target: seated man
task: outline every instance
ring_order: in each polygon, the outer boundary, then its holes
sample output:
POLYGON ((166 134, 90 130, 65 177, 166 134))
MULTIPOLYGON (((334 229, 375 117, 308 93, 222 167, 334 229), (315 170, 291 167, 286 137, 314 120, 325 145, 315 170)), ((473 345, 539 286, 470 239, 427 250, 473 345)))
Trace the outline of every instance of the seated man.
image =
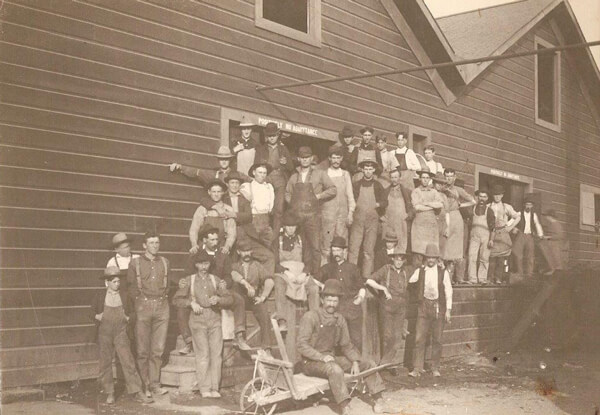
MULTIPOLYGON (((351 342, 346 321, 342 315, 337 312, 340 298, 343 294, 342 283, 336 279, 329 279, 325 283, 321 298, 322 306, 317 310, 310 310, 301 318, 297 343, 297 349, 302 358, 302 372, 307 375, 327 378, 333 395, 336 402, 340 407, 342 415, 349 415, 351 410, 348 406, 351 398, 344 379, 344 372, 350 369, 352 374, 357 374, 362 370, 366 370, 375 366, 374 362, 361 360, 361 355, 351 342), (341 350, 343 356, 335 356, 334 352, 337 347, 341 350)), ((380 394, 386 388, 378 372, 364 378, 370 393, 377 400, 373 411, 380 412, 380 394)))
POLYGON ((274 284, 272 277, 259 262, 252 258, 252 246, 242 239, 237 245, 238 261, 232 265, 231 276, 233 280, 233 291, 239 294, 244 300, 244 307, 239 307, 239 311, 234 309, 235 331, 238 343, 244 343, 242 342, 246 328, 246 317, 245 310, 248 309, 252 310, 260 328, 261 339, 260 344, 263 348, 268 349, 272 343, 270 334, 271 328, 269 316, 265 302, 273 288, 274 284))

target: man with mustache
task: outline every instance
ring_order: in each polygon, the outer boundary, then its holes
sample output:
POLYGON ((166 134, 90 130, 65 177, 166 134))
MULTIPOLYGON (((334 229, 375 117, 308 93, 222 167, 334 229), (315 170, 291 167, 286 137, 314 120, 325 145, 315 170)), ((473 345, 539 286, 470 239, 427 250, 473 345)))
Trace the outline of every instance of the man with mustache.
POLYGON ((526 197, 523 211, 520 212, 521 219, 517 225, 516 230, 518 230, 515 240, 512 253, 514 262, 516 266, 516 274, 526 278, 531 278, 534 270, 535 246, 535 239, 540 240, 544 238, 544 233, 537 214, 533 209, 535 204, 532 199, 526 197))
POLYGON ((471 220, 471 225, 468 256, 469 263, 468 268, 468 284, 487 284, 490 249, 494 246, 495 228, 495 215, 492 209, 487 205, 489 197, 489 192, 485 189, 480 189, 475 192, 477 199, 477 203, 473 210, 473 214, 471 220))
MULTIPOLYGON (((346 384, 344 380, 344 372, 349 370, 353 375, 376 366, 372 361, 361 360, 361 355, 351 342, 348 328, 345 318, 336 310, 344 296, 343 283, 336 279, 329 279, 325 283, 321 298, 321 307, 317 310, 308 311, 302 318, 300 322, 297 344, 297 349, 302 358, 302 372, 307 375, 328 378, 331 391, 336 402, 340 407, 342 415, 350 415, 349 405, 351 398, 346 384), (339 348, 341 355, 336 356, 334 351, 339 348)), ((380 394, 386 388, 378 372, 364 378, 370 393, 376 401, 373 410, 378 413, 381 409, 380 394)))
POLYGON ((270 334, 271 328, 269 316, 265 301, 270 294, 274 286, 274 282, 271 275, 265 269, 261 264, 252 257, 252 247, 247 241, 243 240, 237 244, 238 261, 232 265, 231 276, 233 280, 233 291, 239 294, 244 300, 244 307, 239 307, 239 310, 234 310, 235 331, 238 342, 243 344, 244 334, 246 330, 246 310, 251 309, 259 325, 261 334, 260 346, 268 350, 271 344, 271 338, 270 334))

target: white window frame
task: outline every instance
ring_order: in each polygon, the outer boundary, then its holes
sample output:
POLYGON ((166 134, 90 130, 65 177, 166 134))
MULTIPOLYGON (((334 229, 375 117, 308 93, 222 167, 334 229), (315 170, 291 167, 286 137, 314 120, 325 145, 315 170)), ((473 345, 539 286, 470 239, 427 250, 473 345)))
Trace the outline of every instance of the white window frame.
POLYGON ((579 221, 581 230, 595 231, 595 195, 600 195, 600 187, 583 184, 580 184, 580 199, 579 203, 580 207, 580 219, 579 221))
MULTIPOLYGON (((538 54, 535 55, 535 79, 534 83, 535 89, 535 111, 534 115, 535 119, 535 123, 541 126, 557 132, 561 131, 561 52, 555 52, 554 61, 554 85, 555 89, 554 98, 555 123, 549 122, 538 117, 539 110, 538 77, 538 54)), ((536 36, 534 42, 534 47, 536 51, 539 45, 546 48, 552 48, 556 46, 536 36)))
POLYGON ((321 0, 308 0, 308 34, 267 19, 263 17, 263 0, 255 0, 255 25, 261 28, 290 38, 302 42, 321 48, 321 17, 322 15, 321 0))

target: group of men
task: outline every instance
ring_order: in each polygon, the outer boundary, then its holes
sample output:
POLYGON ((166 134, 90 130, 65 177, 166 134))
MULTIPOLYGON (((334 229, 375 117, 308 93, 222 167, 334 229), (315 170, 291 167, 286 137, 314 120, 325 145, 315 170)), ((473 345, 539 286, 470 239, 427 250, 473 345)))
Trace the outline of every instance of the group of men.
MULTIPOLYGON (((184 355, 194 350, 199 390, 204 398, 219 397, 223 342, 221 310, 233 310, 235 346, 250 351, 246 336, 246 310, 254 312, 260 328, 259 346, 267 350, 272 346, 270 319, 265 301, 273 291, 280 328, 287 330, 289 304, 307 303, 309 311, 301 318, 297 339, 297 350, 304 374, 328 377, 334 397, 346 413, 349 398, 343 379, 344 370, 356 371, 375 366, 375 362, 362 356, 365 317, 377 322, 381 364, 393 367, 402 361, 400 351, 407 332, 405 323, 408 284, 414 283, 419 302, 412 376, 419 376, 423 370, 424 350, 428 335, 432 336, 432 374, 438 377, 443 325, 450 320, 452 305, 451 276, 463 261, 464 223, 460 208, 472 210, 469 253, 469 282, 487 282, 489 256, 490 274, 511 248, 506 236, 524 219, 523 236, 542 231, 535 214, 515 212, 510 205, 502 203, 502 189, 493 188, 494 201, 488 204, 489 191, 480 188, 475 199, 455 184, 456 173, 434 160, 435 150, 430 145, 425 151, 424 164, 408 146, 406 133, 396 133, 397 148, 389 151, 385 137, 375 137, 373 127, 362 128, 360 144, 354 144, 354 131, 346 125, 339 135, 339 143, 330 147, 327 158, 317 164, 310 146, 299 147, 296 158, 281 140, 281 132, 276 123, 268 123, 263 130, 265 142, 260 144, 251 136, 255 127, 244 116, 240 124, 241 136, 217 150, 218 169, 193 168, 174 163, 168 168, 200 182, 206 193, 201 195, 189 229, 190 257, 172 302, 185 346, 178 351, 184 355), (344 360, 333 354, 338 345, 343 352, 344 360), (365 308, 365 298, 378 306, 365 308), (364 315, 374 309, 373 316, 364 315)), ((107 290, 96 303, 96 310, 117 304, 113 283, 125 275, 128 282, 121 287, 122 319, 118 321, 119 342, 112 324, 102 312, 94 314, 101 327, 110 325, 111 335, 105 339, 101 362, 104 388, 114 402, 107 373, 112 346, 121 357, 129 337, 121 333, 127 326, 129 304, 134 304, 137 363, 146 394, 141 393, 140 379, 134 377, 135 367, 128 367, 127 389, 143 400, 164 392, 159 383, 161 357, 164 351, 169 314, 167 295, 170 270, 168 261, 158 254, 160 236, 150 232, 144 236, 142 256, 131 255, 127 235, 117 234, 113 241, 116 253, 105 270, 107 290)), ((376 373, 367 379, 371 392, 377 395, 384 389, 381 379, 376 373)))

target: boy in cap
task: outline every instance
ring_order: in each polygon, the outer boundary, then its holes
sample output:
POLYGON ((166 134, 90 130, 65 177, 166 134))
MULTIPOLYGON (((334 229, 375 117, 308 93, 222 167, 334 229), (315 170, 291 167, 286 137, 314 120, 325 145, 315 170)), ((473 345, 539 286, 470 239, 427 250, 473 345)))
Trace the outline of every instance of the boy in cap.
POLYGON ((321 263, 320 240, 321 216, 321 206, 324 201, 334 198, 337 193, 337 188, 324 170, 318 169, 312 165, 313 155, 311 148, 303 145, 298 151, 298 160, 300 165, 287 182, 285 198, 290 207, 290 213, 297 217, 302 230, 302 238, 305 245, 303 254, 307 272, 314 274, 318 271, 321 263))
POLYGON ((131 253, 131 239, 125 233, 121 232, 114 235, 112 239, 112 246, 115 252, 115 255, 109 259, 106 267, 116 267, 120 269, 121 283, 120 291, 125 295, 128 295, 127 276, 128 269, 131 260, 139 257, 139 255, 131 253))
POLYGON ((353 184, 353 192, 356 203, 356 208, 350 232, 350 239, 348 261, 354 264, 358 264, 359 254, 361 247, 363 252, 362 271, 363 278, 367 278, 373 272, 374 262, 374 252, 377 239, 380 218, 384 213, 387 207, 387 201, 384 195, 384 190, 382 185, 379 181, 375 180, 375 172, 380 166, 374 158, 365 158, 359 164, 359 168, 361 168, 363 173, 363 178, 353 184))
POLYGON ((224 281, 209 272, 211 264, 211 256, 203 250, 191 256, 190 263, 194 265, 196 272, 185 277, 186 284, 178 289, 174 297, 174 303, 179 307, 191 307, 192 311, 189 318, 189 323, 194 344, 197 381, 202 398, 220 398, 219 387, 221 375, 223 340, 222 331, 221 309, 233 305, 233 299, 231 294, 227 289, 224 281))
MULTIPOLYGON (((300 322, 297 343, 297 350, 302 359, 301 366, 304 374, 328 379, 331 391, 336 402, 340 407, 342 415, 350 415, 349 405, 351 397, 344 379, 344 373, 349 370, 353 374, 375 367, 375 362, 361 359, 360 353, 351 341, 347 323, 343 315, 337 312, 340 300, 344 298, 344 291, 341 282, 335 279, 328 279, 325 284, 321 297, 321 307, 317 310, 311 310, 305 313, 300 322), (341 350, 341 355, 335 355, 337 350, 341 350)), ((370 393, 375 400, 374 411, 381 412, 380 396, 385 387, 381 377, 377 372, 364 378, 370 393)))
POLYGON ((352 179, 349 172, 341 168, 343 160, 343 148, 339 147, 331 147, 329 151, 327 174, 336 187, 337 193, 335 197, 322 203, 321 210, 321 264, 327 263, 329 259, 331 242, 334 236, 338 236, 348 239, 348 227, 352 224, 354 212, 356 205, 354 197, 352 179))
MULTIPOLYGON (((397 365, 403 360, 403 356, 399 355, 403 340, 407 334, 406 309, 408 302, 408 275, 405 267, 406 263, 405 253, 397 247, 387 254, 391 262, 381 267, 367 279, 365 284, 378 292, 376 296, 378 303, 378 325, 381 342, 381 359, 379 364, 386 364, 390 363, 397 365)), ((395 368, 392 372, 396 372, 395 368)))
POLYGON ((413 369, 408 375, 412 377, 418 377, 423 372, 426 341, 431 333, 431 366, 433 377, 440 377, 439 366, 442 350, 442 337, 445 323, 450 323, 451 315, 453 290, 448 272, 438 266, 439 252, 437 245, 433 244, 428 244, 425 251, 425 259, 423 265, 415 270, 408 282, 417 284, 416 291, 418 302, 415 348, 413 353, 413 369))
POLYGON ((179 173, 189 178, 196 180, 204 187, 213 180, 217 180, 224 181, 226 176, 232 172, 231 161, 234 157, 234 156, 228 146, 222 146, 218 149, 216 157, 218 160, 219 167, 217 169, 195 168, 184 166, 178 163, 173 163, 169 165, 169 170, 173 173, 179 173))
POLYGON ((493 201, 487 205, 493 210, 496 219, 495 228, 494 241, 490 253, 490 258, 488 274, 488 279, 493 283, 505 283, 503 264, 505 260, 509 258, 512 250, 512 242, 510 234, 520 221, 521 219, 519 212, 515 211, 511 205, 503 202, 504 189, 501 185, 497 184, 492 187, 492 195, 493 201))
POLYGON ((240 192, 251 204, 252 216, 252 222, 257 233, 262 243, 266 246, 271 246, 273 239, 273 231, 270 225, 270 216, 274 206, 275 198, 275 192, 272 184, 267 182, 267 177, 272 169, 270 165, 264 162, 254 163, 247 174, 254 179, 249 183, 244 183, 241 185, 240 192))
POLYGON ((273 288, 274 282, 272 278, 272 274, 269 274, 260 263, 252 258, 252 246, 245 241, 240 241, 237 245, 237 252, 239 259, 232 265, 231 276, 233 280, 233 291, 239 294, 244 300, 244 308, 240 307, 239 313, 234 310, 235 330, 236 336, 240 344, 245 344, 244 339, 244 334, 246 330, 246 317, 245 310, 251 309, 259 325, 261 334, 261 340, 260 345, 266 349, 270 348, 271 342, 270 330, 271 326, 269 316, 265 302, 273 288))
POLYGON ((233 153, 237 171, 244 175, 248 172, 250 168, 255 162, 256 148, 258 144, 252 136, 252 130, 254 125, 246 115, 242 115, 239 126, 241 130, 241 137, 236 139, 231 140, 230 145, 231 150, 233 153))
POLYGON ((136 400, 143 403, 152 403, 152 399, 146 397, 142 391, 142 383, 137 371, 134 358, 131 352, 131 347, 127 331, 127 326, 133 312, 131 303, 127 295, 120 291, 121 277, 120 269, 114 265, 105 269, 103 278, 107 290, 97 293, 91 305, 93 318, 97 326, 97 336, 100 357, 99 366, 99 381, 107 395, 106 403, 111 404, 115 403, 113 372, 112 367, 113 356, 116 352, 124 374, 127 392, 135 395, 136 400))
POLYGON ((516 274, 522 277, 531 278, 534 270, 535 250, 535 241, 543 239, 544 235, 543 229, 537 214, 534 210, 534 203, 533 198, 525 198, 524 207, 520 214, 521 218, 515 229, 516 235, 512 252, 513 261, 516 266, 516 274))

